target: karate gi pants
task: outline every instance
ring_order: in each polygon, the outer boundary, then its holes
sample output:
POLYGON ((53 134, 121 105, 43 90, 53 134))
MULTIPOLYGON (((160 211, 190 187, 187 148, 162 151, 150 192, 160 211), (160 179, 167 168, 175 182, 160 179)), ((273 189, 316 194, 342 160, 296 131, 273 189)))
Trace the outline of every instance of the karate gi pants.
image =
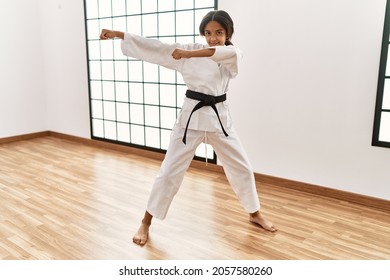
POLYGON ((199 144, 205 141, 205 137, 207 137, 207 143, 212 145, 223 167, 228 180, 244 209, 249 213, 254 213, 260 209, 260 203, 258 198, 254 176, 251 165, 235 131, 232 127, 226 131, 229 135, 227 138, 222 132, 207 132, 188 129, 186 145, 182 141, 185 130, 176 124, 171 135, 170 143, 159 173, 154 183, 147 205, 147 211, 154 217, 164 220, 173 199, 179 189, 185 174, 194 156, 195 151, 199 144))

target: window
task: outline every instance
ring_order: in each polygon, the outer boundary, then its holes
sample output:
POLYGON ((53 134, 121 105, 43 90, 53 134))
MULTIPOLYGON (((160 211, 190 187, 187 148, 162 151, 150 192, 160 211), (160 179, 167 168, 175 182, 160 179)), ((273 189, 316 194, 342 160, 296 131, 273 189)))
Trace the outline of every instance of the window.
POLYGON ((390 4, 388 0, 387 3, 385 19, 380 64, 376 104, 374 126, 374 130, 372 144, 375 146, 390 147, 390 58, 389 49, 390 37, 389 39, 390 31, 390 4))
MULTIPOLYGON (((118 143, 161 152, 165 152, 168 146, 170 135, 185 95, 186 87, 180 73, 152 64, 124 56, 121 51, 121 39, 107 40, 103 41, 99 39, 101 29, 111 29, 134 33, 145 37, 154 38, 167 42, 205 42, 198 34, 198 27, 203 16, 211 10, 216 9, 216 0, 84 0, 85 9, 90 99, 91 134, 93 139, 118 143)), ((216 157, 213 149, 202 144, 197 149, 195 158, 200 159, 207 157, 210 162, 216 162, 216 157)))

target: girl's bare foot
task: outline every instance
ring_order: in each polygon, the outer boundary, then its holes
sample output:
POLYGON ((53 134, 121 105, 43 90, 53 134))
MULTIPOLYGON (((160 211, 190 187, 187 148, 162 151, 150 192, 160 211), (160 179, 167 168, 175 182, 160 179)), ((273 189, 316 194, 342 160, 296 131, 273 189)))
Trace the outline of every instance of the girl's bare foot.
POLYGON ((138 230, 136 234, 135 234, 133 238, 133 242, 138 245, 145 245, 148 239, 149 228, 150 226, 149 224, 141 223, 141 225, 138 230))
POLYGON ((258 211, 254 213, 251 213, 249 218, 250 222, 254 223, 259 225, 266 230, 273 232, 277 231, 277 229, 273 224, 273 223, 262 217, 261 213, 258 211))

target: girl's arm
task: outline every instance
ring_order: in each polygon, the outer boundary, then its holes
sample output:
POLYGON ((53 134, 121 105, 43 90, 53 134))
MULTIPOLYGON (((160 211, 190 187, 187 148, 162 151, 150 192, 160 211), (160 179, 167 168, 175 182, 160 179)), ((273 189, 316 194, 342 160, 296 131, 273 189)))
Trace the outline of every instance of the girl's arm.
POLYGON ((184 58, 201 57, 210 57, 214 55, 215 51, 215 49, 213 48, 208 48, 192 50, 188 50, 177 48, 173 51, 172 56, 173 58, 177 60, 184 58))

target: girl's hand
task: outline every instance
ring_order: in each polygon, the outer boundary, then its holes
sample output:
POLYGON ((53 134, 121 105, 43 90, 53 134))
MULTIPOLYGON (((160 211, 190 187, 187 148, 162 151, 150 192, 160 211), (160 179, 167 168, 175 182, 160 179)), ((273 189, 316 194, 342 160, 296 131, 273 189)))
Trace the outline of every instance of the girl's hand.
POLYGON ((190 58, 190 52, 186 50, 177 48, 173 51, 172 56, 173 58, 177 60, 184 58, 190 58))
POLYGON ((124 35, 123 32, 115 31, 106 29, 102 29, 100 36, 100 39, 105 40, 109 39, 113 39, 117 37, 123 39, 124 35))

